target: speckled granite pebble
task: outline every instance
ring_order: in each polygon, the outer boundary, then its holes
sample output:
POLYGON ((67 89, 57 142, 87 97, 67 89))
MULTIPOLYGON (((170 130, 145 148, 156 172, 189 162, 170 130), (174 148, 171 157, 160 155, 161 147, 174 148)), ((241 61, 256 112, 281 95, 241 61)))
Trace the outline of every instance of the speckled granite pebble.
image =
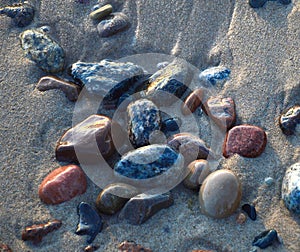
POLYGON ((224 81, 224 80, 228 79, 229 76, 231 72, 229 69, 223 66, 218 66, 216 67, 212 67, 207 69, 203 71, 199 74, 199 79, 203 81, 206 81, 214 85, 218 82, 224 81))

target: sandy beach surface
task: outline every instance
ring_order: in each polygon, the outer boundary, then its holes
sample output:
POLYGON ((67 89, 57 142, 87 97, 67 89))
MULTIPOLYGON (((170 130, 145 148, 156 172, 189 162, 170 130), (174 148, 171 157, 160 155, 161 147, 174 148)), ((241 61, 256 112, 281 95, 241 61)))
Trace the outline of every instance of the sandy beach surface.
MULTIPOLYGON (((300 251, 300 217, 288 211, 281 200, 281 183, 286 169, 300 159, 299 136, 285 136, 279 128, 278 119, 282 111, 290 106, 300 103, 300 0, 294 0, 287 6, 274 1, 267 2, 263 8, 252 9, 246 0, 181 0, 152 0, 98 1, 102 4, 111 3, 115 11, 122 11, 128 15, 131 25, 128 30, 107 38, 101 38, 97 32, 96 25, 87 17, 96 0, 83 3, 69 0, 44 1, 33 1, 37 13, 32 24, 24 28, 15 28, 8 17, 0 16, 0 154, 0 243, 6 243, 15 251, 83 251, 87 237, 74 235, 78 219, 76 209, 81 200, 93 204, 101 189, 89 181, 86 193, 59 205, 49 206, 42 203, 37 195, 38 186, 46 175, 61 165, 56 161, 54 149, 57 141, 65 130, 71 127, 74 103, 67 100, 61 91, 38 92, 35 87, 39 79, 46 74, 25 57, 20 45, 19 34, 26 29, 47 25, 51 27, 51 34, 65 50, 67 65, 77 61, 96 62, 106 58, 116 59, 134 54, 149 53, 159 53, 177 56, 186 60, 201 70, 220 64, 231 69, 231 79, 217 89, 220 95, 232 97, 236 102, 237 124, 250 124, 262 127, 267 132, 268 142, 263 155, 253 159, 236 156, 221 161, 219 168, 226 168, 235 172, 241 180, 243 192, 241 205, 245 203, 255 204, 258 217, 256 221, 248 220, 242 225, 236 223, 237 212, 228 218, 218 220, 202 215, 199 210, 198 193, 192 192, 180 185, 173 190, 174 205, 161 211, 139 227, 120 222, 116 217, 104 217, 104 227, 93 242, 100 246, 99 251, 117 251, 117 245, 124 240, 132 240, 157 252, 184 252, 199 249, 246 252, 251 250, 253 238, 266 229, 276 229, 283 241, 283 245, 276 244, 263 251, 300 251), (60 219, 63 223, 61 228, 45 237, 39 245, 22 241, 21 234, 24 227, 32 224, 46 222, 53 219, 60 219), (269 187, 264 184, 265 177, 274 177, 275 183, 269 187)), ((12 4, 12 0, 0 0, 0 7, 12 4)), ((64 72, 61 77, 68 77, 64 72)))

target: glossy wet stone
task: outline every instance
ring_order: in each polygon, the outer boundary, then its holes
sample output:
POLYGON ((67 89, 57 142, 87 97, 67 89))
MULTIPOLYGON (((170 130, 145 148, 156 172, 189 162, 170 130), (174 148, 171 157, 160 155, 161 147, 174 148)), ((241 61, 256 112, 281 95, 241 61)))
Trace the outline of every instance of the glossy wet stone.
POLYGON ((235 105, 235 104, 232 98, 228 97, 224 98, 220 97, 210 97, 207 101, 204 106, 204 109, 207 114, 221 129, 226 130, 230 129, 234 124, 236 120, 235 105))
POLYGON ((267 142, 267 138, 266 134, 263 129, 256 126, 250 125, 240 125, 234 127, 228 131, 225 140, 223 147, 223 154, 225 157, 229 157, 235 154, 238 154, 244 157, 253 158, 257 157, 262 154, 265 148, 267 142))
POLYGON ((143 223, 159 211, 163 209, 171 206, 174 202, 174 201, 170 193, 164 193, 166 194, 153 195, 141 194, 134 197, 129 200, 124 207, 120 213, 119 217, 121 220, 125 220, 129 223, 135 225, 139 225, 143 223))
POLYGON ((242 206, 242 210, 245 211, 251 220, 256 220, 256 210, 254 206, 249 204, 245 204, 242 206))
POLYGON ((119 12, 115 12, 110 15, 108 19, 103 20, 98 24, 97 28, 98 32, 101 37, 109 37, 116 34, 117 33, 126 30, 128 27, 129 29, 130 23, 129 18, 123 13, 119 12))
POLYGON ((147 98, 151 100, 159 106, 168 106, 172 104, 180 98, 181 98, 190 83, 191 79, 191 74, 188 65, 183 60, 176 59, 171 63, 164 68, 158 71, 151 76, 149 80, 149 85, 147 89, 145 94, 147 98))
POLYGON ((111 5, 109 4, 107 4, 101 7, 97 6, 99 7, 96 9, 91 13, 90 13, 89 17, 93 20, 100 20, 104 18, 110 14, 111 14, 113 9, 111 5))
POLYGON ((102 230, 103 225, 101 216, 97 213, 97 211, 92 208, 88 203, 82 202, 81 202, 78 207, 79 222, 77 226, 77 231, 76 229, 75 234, 80 235, 86 235, 90 237, 87 239, 87 243, 92 243, 96 237, 98 233, 102 230))
POLYGON ((195 112, 195 111, 202 103, 202 102, 204 95, 204 90, 202 89, 196 89, 187 97, 182 105, 181 110, 183 115, 188 115, 195 112))
POLYGON ((77 155, 80 155, 81 161, 87 163, 94 162, 97 155, 101 154, 103 158, 107 158, 111 156, 114 152, 115 148, 113 144, 113 140, 111 135, 112 123, 111 119, 105 116, 99 115, 92 115, 86 119, 65 132, 58 142, 56 148, 56 160, 64 162, 79 162, 77 155))
POLYGON ((60 228, 62 224, 63 223, 59 220, 55 220, 51 221, 47 222, 49 223, 35 225, 29 226, 25 228, 22 232, 22 240, 26 241, 30 240, 35 244, 36 244, 42 241, 43 237, 47 235, 49 233, 60 228))
POLYGON ((266 248, 270 246, 276 241, 278 241, 277 231, 273 229, 269 230, 267 230, 261 233, 257 236, 255 238, 252 243, 253 246, 256 246, 262 249, 266 248))
POLYGON ((108 97, 112 100, 117 98, 121 96, 124 92, 128 91, 133 82, 129 81, 128 83, 128 79, 144 74, 143 69, 139 66, 129 62, 118 62, 105 59, 97 63, 79 62, 72 64, 69 70, 70 75, 77 81, 84 85, 85 89, 90 93, 102 96, 106 96, 109 92, 113 94, 108 97), (115 87, 116 91, 112 90, 115 87))
POLYGON ((160 129, 161 125, 161 121, 160 112, 157 106, 152 102, 146 99, 140 99, 130 104, 127 109, 128 119, 128 132, 130 141, 135 148, 141 147, 150 144, 149 139, 150 141, 150 135, 155 131, 160 129))
POLYGON ((300 164, 299 162, 294 164, 287 169, 282 182, 282 198, 284 202, 286 207, 291 211, 297 214, 300 214, 300 164))
POLYGON ((39 91, 45 91, 49 90, 56 89, 60 90, 65 93, 66 97, 71 101, 76 101, 81 90, 79 86, 70 82, 65 81, 56 77, 50 76, 45 76, 40 79, 36 87, 39 91))
POLYGON ((14 24, 19 27, 24 27, 30 24, 33 20, 35 11, 34 12, 34 7, 31 5, 26 1, 22 2, 24 3, 18 3, 11 6, 3 7, 5 8, 0 8, 0 15, 5 15, 11 18, 12 18, 14 24))
POLYGON ((139 244, 135 244, 137 243, 133 241, 124 241, 118 245, 118 250, 121 252, 152 252, 152 250, 148 248, 146 248, 139 244))
POLYGON ((0 243, 0 252, 12 252, 11 248, 7 245, 2 243, 0 243))
POLYGON ((280 116, 279 121, 279 123, 280 127, 284 134, 288 135, 299 134, 300 134, 300 106, 297 105, 290 108, 280 116))
POLYGON ((39 68, 46 72, 53 73, 59 72, 63 70, 64 66, 65 59, 65 55, 63 50, 61 46, 56 42, 46 33, 40 29, 31 29, 25 31, 20 34, 21 46, 25 53, 26 57, 35 62, 39 68))
POLYGON ((98 250, 100 246, 96 245, 88 245, 88 246, 84 248, 84 252, 93 252, 98 250))
POLYGON ((208 216, 215 218, 224 218, 229 216, 235 212, 239 206, 241 200, 242 192, 241 184, 239 180, 236 175, 232 172, 228 170, 219 170, 212 173, 205 179, 200 189, 199 196, 200 208, 202 213, 208 216))
POLYGON ((49 204, 59 204, 66 201, 70 200, 76 196, 85 193, 87 186, 86 176, 79 166, 75 165, 67 165, 56 169, 46 176, 42 182, 39 187, 38 193, 40 198, 44 203, 49 204))
POLYGON ((165 145, 154 144, 152 145, 145 146, 129 152, 122 157, 120 161, 116 164, 114 170, 116 174, 124 176, 128 178, 137 179, 146 179, 155 177, 162 174, 166 172, 171 168, 174 170, 181 170, 183 163, 183 159, 182 155, 176 152, 172 149, 165 145))
POLYGON ((221 82, 229 78, 229 76, 231 72, 229 69, 223 66, 219 66, 215 67, 212 67, 207 69, 203 71, 199 74, 199 79, 205 81, 206 81, 214 85, 219 82, 221 82))
POLYGON ((170 132, 175 133, 173 132, 178 132, 180 127, 182 124, 182 120, 178 117, 172 117, 174 118, 169 118, 163 121, 162 120, 161 130, 163 133, 168 134, 170 132))

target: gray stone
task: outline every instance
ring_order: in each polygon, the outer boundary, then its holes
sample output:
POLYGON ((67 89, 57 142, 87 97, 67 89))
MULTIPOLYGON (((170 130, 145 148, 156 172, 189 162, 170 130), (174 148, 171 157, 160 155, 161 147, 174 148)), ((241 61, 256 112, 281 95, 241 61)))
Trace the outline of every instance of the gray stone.
POLYGON ((116 12, 117 13, 112 13, 112 15, 110 15, 110 18, 103 20, 98 24, 97 28, 98 32, 101 37, 108 37, 113 35, 119 32, 126 30, 130 25, 129 19, 124 13, 116 12))

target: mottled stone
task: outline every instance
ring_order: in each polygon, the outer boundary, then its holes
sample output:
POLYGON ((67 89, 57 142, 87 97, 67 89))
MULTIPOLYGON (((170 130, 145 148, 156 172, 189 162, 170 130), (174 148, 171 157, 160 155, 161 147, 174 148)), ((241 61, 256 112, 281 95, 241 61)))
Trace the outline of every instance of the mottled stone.
POLYGON ((236 120, 235 105, 233 99, 229 97, 225 98, 217 97, 210 97, 207 101, 204 106, 204 110, 206 113, 221 129, 226 130, 230 129, 234 124, 236 120))
POLYGON ((70 82, 65 81, 56 77, 50 76, 45 76, 40 79, 36 87, 39 91, 45 91, 54 89, 58 89, 65 93, 66 97, 71 101, 76 101, 81 90, 79 86, 70 82))
POLYGON ((112 13, 108 18, 108 19, 103 20, 98 24, 97 28, 98 32, 101 37, 109 37, 116 34, 117 33, 126 30, 128 27, 129 29, 130 23, 129 19, 124 13, 118 12, 114 12, 116 13, 112 13))
POLYGON ((80 235, 87 235, 90 237, 87 239, 87 243, 89 243, 89 244, 93 242, 97 235, 102 229, 103 224, 102 219, 100 215, 98 215, 97 211, 91 207, 88 203, 82 202, 78 205, 78 208, 79 222, 77 226, 77 231, 76 229, 75 234, 80 235))
POLYGON ((280 116, 279 121, 279 123, 280 127, 284 134, 288 135, 292 135, 296 133, 296 134, 300 134, 300 106, 298 105, 297 105, 290 108, 280 116))
POLYGON ((43 71, 53 73, 59 72, 63 70, 65 61, 65 55, 63 50, 61 46, 56 42, 46 33, 40 29, 31 29, 25 31, 20 34, 21 46, 25 53, 26 57, 35 62, 43 71))
POLYGON ((284 202, 286 207, 291 211, 297 213, 295 214, 300 214, 300 162, 294 164, 287 169, 284 177, 282 183, 282 198, 284 202))
POLYGON ((252 243, 253 246, 256 246, 262 249, 266 248, 271 245, 276 241, 278 241, 277 231, 273 229, 269 230, 267 230, 262 232, 262 233, 255 237, 255 238, 252 243))
POLYGON ((206 81, 214 85, 218 82, 224 81, 224 80, 228 79, 231 72, 229 69, 223 66, 219 66, 215 67, 212 67, 207 69, 203 71, 199 74, 199 79, 205 81, 206 81))
POLYGON ((113 140, 111 134, 112 124, 113 124, 111 119, 107 117, 100 115, 92 115, 86 119, 65 132, 58 142, 56 148, 56 158, 58 161, 69 162, 77 162, 79 161, 77 157, 79 151, 80 153, 80 157, 86 162, 88 161, 93 162, 95 157, 100 153, 104 158, 108 158, 114 153, 115 149, 113 144, 113 140))
POLYGON ((229 216, 235 212, 239 206, 241 199, 242 192, 241 185, 238 179, 234 173, 228 170, 219 170, 212 173, 205 179, 200 189, 199 195, 200 207, 202 213, 208 216, 215 218, 224 218, 229 216))
POLYGON ((109 92, 114 94, 112 89, 117 85, 116 92, 116 97, 110 97, 113 99, 119 97, 128 90, 132 83, 130 80, 128 85, 128 79, 144 74, 142 67, 141 67, 129 62, 119 62, 105 59, 97 63, 93 63, 79 62, 72 64, 69 70, 70 75, 77 81, 84 85, 86 90, 90 93, 102 96, 106 96, 109 92))
POLYGON ((152 250, 148 248, 146 248, 141 245, 137 244, 133 241, 124 241, 118 245, 118 250, 121 252, 152 252, 152 250))
POLYGON ((245 204, 242 206, 242 210, 245 211, 250 218, 252 220, 256 220, 256 210, 254 206, 249 204, 245 204))
POLYGON ((40 184, 38 192, 40 199, 47 204, 58 204, 69 200, 73 198, 78 195, 85 193, 87 187, 87 183, 86 178, 84 173, 79 166, 73 165, 67 165, 56 169, 46 176, 42 183, 40 184))
POLYGON ((150 144, 149 140, 151 133, 155 131, 160 129, 161 125, 161 121, 160 112, 156 105, 152 102, 146 99, 140 99, 130 104, 127 109, 128 119, 128 130, 129 138, 133 146, 136 148, 144 146, 150 144))
POLYGON ((53 220, 43 224, 34 225, 26 227, 22 232, 22 240, 26 241, 30 240, 35 244, 36 244, 42 241, 42 238, 49 233, 60 228, 62 224, 63 223, 59 220, 53 220))
POLYGON ((119 218, 126 221, 131 224, 136 225, 140 225, 146 221, 155 214, 162 209, 170 207, 174 202, 174 201, 170 193, 165 194, 149 195, 145 194, 141 194, 134 197, 129 200, 124 207, 120 213, 119 218))
POLYGON ((204 90, 202 89, 196 89, 187 97, 182 105, 181 110, 183 115, 188 115, 195 112, 195 111, 202 103, 202 102, 204 95, 204 90))
POLYGON ((107 4, 101 7, 97 6, 99 8, 95 9, 92 13, 90 13, 89 17, 93 20, 100 20, 104 18, 110 14, 111 14, 113 9, 111 5, 109 4, 107 4))
POLYGON ((183 157, 168 146, 164 145, 153 144, 153 145, 144 146, 137 149, 129 152, 122 157, 120 161, 116 164, 114 170, 117 175, 121 175, 129 178, 136 179, 146 179, 158 176, 170 170, 181 170, 183 163, 183 157))
POLYGON ((0 246, 0 252, 12 252, 11 248, 6 244, 1 243, 0 246))
POLYGON ((247 217, 244 213, 240 213, 237 215, 236 222, 239 224, 244 224, 246 222, 247 218, 247 217))
POLYGON ((223 154, 225 157, 229 157, 235 154, 238 154, 244 157, 253 158, 258 157, 264 150, 267 142, 267 138, 266 134, 263 129, 256 126, 250 125, 240 125, 234 127, 230 129, 226 136, 223 147, 223 154))

